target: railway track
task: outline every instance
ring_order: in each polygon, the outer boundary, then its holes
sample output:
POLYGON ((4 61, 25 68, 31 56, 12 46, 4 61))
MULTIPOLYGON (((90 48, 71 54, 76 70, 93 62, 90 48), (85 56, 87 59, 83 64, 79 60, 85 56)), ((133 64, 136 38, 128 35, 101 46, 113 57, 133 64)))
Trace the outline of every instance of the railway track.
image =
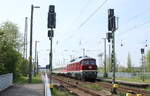
MULTIPOLYGON (((130 91, 134 92, 136 94, 143 94, 143 96, 150 96, 150 91, 147 91, 142 89, 129 87, 127 86, 119 85, 119 89, 118 87, 117 91, 122 93, 126 93, 130 91)), ((97 84, 106 88, 110 90, 112 89, 112 84, 104 82, 95 82, 95 84, 97 84)))
MULTIPOLYGON (((132 87, 129 86, 119 85, 119 89, 118 87, 117 91, 122 93, 126 93, 130 91, 136 94, 143 94, 145 96, 150 96, 150 91, 148 91, 138 88, 134 88, 131 86, 132 87)), ((97 82, 93 83, 91 82, 87 82, 85 83, 91 84, 95 84, 103 87, 106 88, 111 91, 112 87, 112 84, 107 82, 97 82)))
MULTIPOLYGON (((150 96, 150 91, 148 91, 138 88, 128 87, 130 86, 119 85, 119 88, 116 90, 121 93, 126 93, 130 91, 134 92, 136 94, 143 94, 143 96, 150 96)), ((87 84, 93 84, 98 85, 102 87, 107 89, 107 90, 111 91, 112 88, 112 84, 111 83, 103 82, 97 82, 99 81, 93 82, 85 82, 78 80, 72 79, 68 79, 71 81, 77 82, 79 84, 84 84, 82 83, 87 84)), ((94 94, 96 95, 91 95, 94 96, 106 96, 104 95, 98 95, 94 94)), ((62 76, 60 77, 65 79, 63 80, 67 80, 65 78, 67 77, 62 77, 62 76)), ((82 88, 79 87, 81 86, 78 86, 81 91, 82 89, 82 88)), ((90 89, 89 93, 91 91, 90 89)), ((96 93, 95 91, 94 93, 96 93)), ((99 92, 98 94, 100 94, 99 92)), ((83 89, 84 90, 84 87, 83 89)), ((88 90, 87 91, 88 93, 88 90)))
POLYGON ((67 90, 71 91, 79 96, 113 96, 111 94, 109 95, 99 91, 97 91, 83 87, 80 86, 81 82, 80 83, 79 85, 78 81, 74 80, 70 79, 72 80, 68 79, 69 80, 64 79, 64 77, 60 76, 62 77, 57 77, 53 76, 53 79, 59 81, 67 90))

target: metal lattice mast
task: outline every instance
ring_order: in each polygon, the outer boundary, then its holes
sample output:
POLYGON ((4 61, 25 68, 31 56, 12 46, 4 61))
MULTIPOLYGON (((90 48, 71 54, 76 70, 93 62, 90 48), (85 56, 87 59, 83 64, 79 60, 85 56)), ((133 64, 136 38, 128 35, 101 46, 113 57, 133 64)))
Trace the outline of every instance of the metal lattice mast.
POLYGON ((114 15, 114 9, 109 9, 108 12, 108 30, 109 32, 107 34, 107 38, 109 43, 111 39, 112 41, 112 48, 111 61, 113 69, 113 71, 112 84, 113 84, 112 93, 116 94, 117 92, 116 93, 115 79, 116 64, 115 49, 115 32, 117 28, 116 27, 116 17, 114 15))

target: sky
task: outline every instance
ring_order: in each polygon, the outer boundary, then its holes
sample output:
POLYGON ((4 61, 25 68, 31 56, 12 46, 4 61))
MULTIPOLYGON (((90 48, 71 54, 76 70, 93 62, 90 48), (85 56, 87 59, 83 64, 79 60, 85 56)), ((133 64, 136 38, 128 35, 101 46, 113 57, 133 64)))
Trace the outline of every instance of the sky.
MULTIPOLYGON (((34 50, 35 40, 39 41, 37 49, 39 54, 39 63, 42 67, 49 63, 49 56, 50 42, 47 36, 47 21, 48 11, 49 5, 55 5, 56 17, 56 29, 54 29, 53 48, 53 67, 60 67, 64 66, 69 62, 71 58, 76 58, 83 55, 83 49, 86 49, 85 54, 91 57, 96 58, 98 66, 102 66, 100 59, 98 56, 98 54, 104 53, 104 42, 103 38, 105 38, 108 31, 107 27, 108 19, 108 9, 110 8, 115 9, 115 16, 119 18, 118 29, 115 33, 116 46, 116 53, 117 63, 121 66, 127 66, 127 59, 128 53, 130 53, 133 66, 141 66, 140 59, 141 58, 140 49, 144 47, 147 53, 150 48, 150 27, 149 29, 150 21, 150 9, 149 5, 150 1, 148 0, 5 0, 1 0, 0 7, 0 13, 1 11, 0 20, 0 24, 6 21, 10 21, 17 24, 19 28, 21 34, 23 34, 25 29, 25 17, 28 17, 28 46, 29 44, 30 23, 31 3, 35 6, 40 6, 40 9, 34 8, 33 31, 33 59, 34 57, 34 50), (145 44, 149 45, 145 48, 145 45, 145 44), (123 44, 123 46, 119 45, 123 44)), ((108 54, 108 42, 107 44, 107 56, 108 54)))

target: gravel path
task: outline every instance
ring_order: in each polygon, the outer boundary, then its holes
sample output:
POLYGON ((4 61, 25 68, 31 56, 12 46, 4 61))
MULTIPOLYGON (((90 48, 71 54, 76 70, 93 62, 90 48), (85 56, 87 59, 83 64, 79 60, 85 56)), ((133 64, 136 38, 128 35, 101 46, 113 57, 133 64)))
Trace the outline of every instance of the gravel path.
POLYGON ((27 84, 23 85, 13 85, 13 86, 9 88, 4 91, 0 92, 0 96, 44 96, 44 85, 42 84, 27 84))

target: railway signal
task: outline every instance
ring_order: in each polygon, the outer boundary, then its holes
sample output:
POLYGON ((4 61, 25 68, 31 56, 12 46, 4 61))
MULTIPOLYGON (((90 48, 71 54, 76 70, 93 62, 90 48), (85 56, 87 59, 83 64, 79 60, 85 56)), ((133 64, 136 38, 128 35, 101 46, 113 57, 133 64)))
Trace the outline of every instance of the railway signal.
POLYGON ((48 37, 50 38, 54 37, 54 33, 53 30, 48 30, 48 37))
POLYGON ((49 60, 50 76, 50 84, 52 84, 52 55, 53 57, 52 50, 52 38, 54 37, 54 33, 53 28, 56 28, 56 18, 55 5, 50 5, 49 8, 48 16, 48 20, 47 27, 51 29, 48 29, 48 35, 50 42, 50 47, 49 60))
MULTIPOLYGON (((116 27, 116 17, 114 15, 114 9, 109 9, 108 12, 108 30, 109 32, 107 34, 107 38, 109 43, 111 39, 112 44, 112 48, 111 61, 112 64, 111 64, 113 67, 113 71, 112 84, 115 85, 115 76, 116 66, 116 62, 115 58, 116 60, 115 55, 115 32, 117 28, 116 27)), ((112 89, 112 93, 114 94, 118 93, 116 91, 116 89, 114 86, 112 89)))
POLYGON ((144 48, 141 48, 141 54, 144 54, 144 48))
POLYGON ((55 6, 54 5, 50 5, 49 7, 48 18, 48 26, 47 24, 48 28, 52 28, 51 29, 56 27, 56 19, 55 6))
POLYGON ((110 42, 112 38, 112 33, 108 32, 106 35, 108 42, 110 42))
POLYGON ((108 12, 108 31, 110 31, 114 32, 116 29, 116 25, 114 13, 114 9, 109 9, 108 12))
POLYGON ((145 56, 145 52, 144 48, 141 48, 141 53, 142 57, 141 62, 142 60, 142 69, 143 73, 142 80, 144 81, 145 80, 144 76, 145 70, 146 69, 145 66, 145 58, 144 54, 145 56))

